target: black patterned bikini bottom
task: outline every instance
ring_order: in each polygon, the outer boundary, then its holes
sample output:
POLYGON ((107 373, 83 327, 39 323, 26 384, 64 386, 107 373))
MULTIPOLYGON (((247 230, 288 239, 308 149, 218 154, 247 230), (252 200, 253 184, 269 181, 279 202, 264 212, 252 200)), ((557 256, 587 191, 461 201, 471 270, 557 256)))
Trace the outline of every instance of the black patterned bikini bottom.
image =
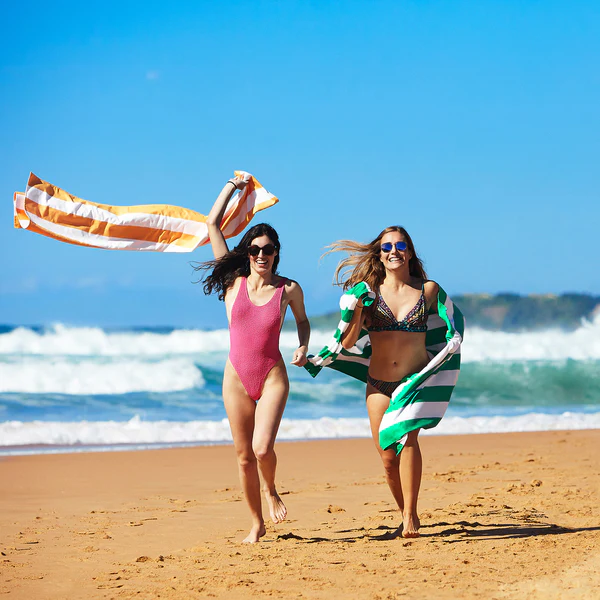
POLYGON ((408 379, 408 377, 405 377, 400 380, 396 381, 387 381, 376 379, 368 375, 367 379, 367 383, 374 387, 380 392, 385 395, 391 398, 394 391, 399 385, 408 379))

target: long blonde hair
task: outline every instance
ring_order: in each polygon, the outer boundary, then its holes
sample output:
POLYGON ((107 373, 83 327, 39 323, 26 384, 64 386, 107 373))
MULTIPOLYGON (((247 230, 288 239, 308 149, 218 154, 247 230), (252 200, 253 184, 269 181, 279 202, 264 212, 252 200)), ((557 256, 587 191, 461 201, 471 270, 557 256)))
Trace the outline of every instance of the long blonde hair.
POLYGON ((334 285, 343 285, 344 291, 364 280, 374 291, 378 290, 385 278, 385 268, 380 259, 380 251, 381 240, 384 235, 391 232, 398 232, 403 236, 407 244, 407 249, 412 255, 409 261, 409 271, 410 275, 427 281, 427 276, 421 260, 417 255, 414 245, 410 236, 404 228, 399 226, 391 226, 384 229, 374 240, 367 244, 363 244, 349 240, 339 240, 328 246, 327 254, 340 251, 346 252, 350 255, 340 261, 334 273, 334 285))

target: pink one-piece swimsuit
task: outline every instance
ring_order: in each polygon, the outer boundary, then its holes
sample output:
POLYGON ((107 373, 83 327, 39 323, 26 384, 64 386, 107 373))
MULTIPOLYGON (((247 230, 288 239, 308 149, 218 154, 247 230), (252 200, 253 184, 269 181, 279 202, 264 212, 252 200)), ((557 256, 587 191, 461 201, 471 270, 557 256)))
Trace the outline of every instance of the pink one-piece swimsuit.
POLYGON ((247 288, 247 278, 243 277, 238 293, 232 308, 230 324, 230 348, 229 359, 250 398, 256 401, 260 398, 265 379, 272 368, 282 357, 279 348, 279 344, 281 324, 281 300, 285 285, 285 279, 280 283, 271 299, 265 305, 259 306, 254 305, 250 300, 247 288))

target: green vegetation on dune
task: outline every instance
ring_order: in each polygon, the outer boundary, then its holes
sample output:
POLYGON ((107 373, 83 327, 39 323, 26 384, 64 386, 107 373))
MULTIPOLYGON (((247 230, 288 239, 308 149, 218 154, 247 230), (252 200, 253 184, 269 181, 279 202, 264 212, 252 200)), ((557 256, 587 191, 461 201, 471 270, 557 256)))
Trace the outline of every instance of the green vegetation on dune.
MULTIPOLYGON (((559 295, 533 295, 523 296, 512 293, 504 293, 496 295, 478 294, 452 295, 452 299, 465 316, 468 327, 479 327, 490 330, 517 331, 556 328, 572 330, 580 326, 582 319, 592 320, 600 311, 600 297, 586 294, 570 293, 559 295)), ((323 315, 310 317, 312 329, 334 329, 339 319, 339 312, 333 312, 323 315)), ((286 322, 286 329, 291 325, 286 322)))

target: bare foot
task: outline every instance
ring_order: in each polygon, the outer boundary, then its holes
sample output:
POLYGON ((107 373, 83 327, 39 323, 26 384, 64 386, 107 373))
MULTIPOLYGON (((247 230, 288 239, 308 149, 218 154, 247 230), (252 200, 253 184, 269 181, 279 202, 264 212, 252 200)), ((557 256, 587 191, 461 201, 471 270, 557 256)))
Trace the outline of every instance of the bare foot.
POLYGON ((254 543, 258 542, 260 538, 266 534, 266 530, 264 524, 253 526, 248 535, 241 543, 254 543))
POLYGON ((420 536, 419 530, 420 526, 420 522, 419 518, 416 513, 405 513, 403 516, 403 525, 402 536, 405 538, 416 538, 420 536))
POLYGON ((271 518, 274 523, 279 523, 286 519, 287 514, 287 510, 283 502, 275 490, 272 495, 271 492, 265 489, 264 493, 269 510, 271 518))

